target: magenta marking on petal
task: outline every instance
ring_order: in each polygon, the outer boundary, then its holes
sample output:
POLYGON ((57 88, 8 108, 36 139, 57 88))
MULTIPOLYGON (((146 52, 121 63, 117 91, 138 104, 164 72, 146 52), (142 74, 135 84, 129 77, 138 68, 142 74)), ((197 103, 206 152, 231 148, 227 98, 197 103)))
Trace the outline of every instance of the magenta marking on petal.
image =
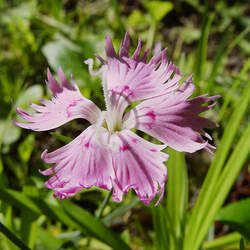
POLYGON ((70 104, 69 105, 66 109, 68 119, 69 118, 71 117, 71 114, 69 110, 70 108, 76 106, 77 104, 78 103, 74 102, 70 104))
POLYGON ((150 111, 146 113, 146 116, 150 116, 148 117, 153 118, 151 119, 155 121, 156 117, 155 113, 152 111, 150 111))
POLYGON ((89 141, 85 144, 83 145, 87 148, 89 148, 90 144, 90 141, 89 141))
POLYGON ((134 138, 132 138, 132 142, 135 143, 138 141, 134 138))
POLYGON ((70 104, 68 106, 66 109, 68 119, 69 118, 70 118, 72 114, 71 113, 69 110, 71 108, 77 106, 77 105, 81 100, 82 102, 82 99, 78 99, 74 101, 70 104))
POLYGON ((155 149, 150 149, 151 152, 157 152, 157 150, 155 149))
POLYGON ((121 148, 120 146, 120 152, 123 152, 129 150, 129 146, 124 144, 121 148))
POLYGON ((133 92, 128 85, 125 85, 122 90, 122 93, 125 92, 127 96, 127 97, 133 95, 133 92))

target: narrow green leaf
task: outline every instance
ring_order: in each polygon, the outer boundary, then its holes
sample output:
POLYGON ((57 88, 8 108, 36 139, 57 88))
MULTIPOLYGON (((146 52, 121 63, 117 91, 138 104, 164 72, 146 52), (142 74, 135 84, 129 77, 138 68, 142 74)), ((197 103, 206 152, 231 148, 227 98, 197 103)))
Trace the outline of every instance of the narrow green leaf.
POLYGON ((234 249, 235 245, 237 246, 242 236, 238 233, 234 232, 221 237, 217 238, 212 241, 205 242, 202 249, 207 250, 215 250, 222 249, 225 247, 229 247, 230 249, 234 249))
POLYGON ((247 74, 250 67, 250 58, 249 58, 244 65, 238 77, 234 80, 233 85, 230 90, 229 90, 224 98, 224 101, 219 113, 218 117, 218 121, 221 121, 225 113, 226 109, 229 104, 231 100, 233 95, 237 89, 241 81, 245 75, 246 74, 247 74))
POLYGON ((0 189, 0 199, 6 202, 22 209, 26 209, 31 213, 37 215, 41 214, 41 211, 37 205, 30 199, 27 196, 20 192, 9 189, 0 189))
MULTIPOLYGON (((1 201, 1 208, 0 210, 2 214, 2 221, 5 226, 6 227, 15 234, 13 224, 13 207, 9 204, 3 201, 1 201)), ((15 250, 17 249, 15 244, 10 241, 4 234, 1 238, 0 244, 0 248, 2 247, 3 249, 10 250, 15 250)))
POLYGON ((100 206, 97 212, 96 217, 98 219, 102 218, 102 213, 103 215, 104 210, 107 205, 108 204, 113 192, 113 188, 110 190, 109 190, 100 206))
POLYGON ((250 30, 250 26, 247 26, 240 34, 236 36, 232 42, 230 44, 227 49, 225 54, 228 55, 233 49, 236 45, 238 45, 241 40, 248 34, 250 30))
POLYGON ((103 219, 103 223, 107 226, 109 226, 112 222, 112 220, 122 215, 131 209, 138 203, 139 199, 138 197, 137 197, 132 200, 132 201, 127 204, 120 206, 115 210, 113 211, 109 214, 103 219))
POLYGON ((213 197, 210 201, 210 205, 206 211, 206 215, 204 216, 199 228, 198 234, 196 235, 195 242, 191 248, 195 250, 199 248, 207 233, 211 224, 215 218, 216 214, 226 198, 227 195, 231 188, 241 169, 250 152, 250 123, 248 127, 244 132, 235 149, 231 155, 218 181, 214 187, 213 197))
POLYGON ((21 237, 23 241, 29 247, 32 249, 34 248, 35 243, 37 236, 37 229, 38 227, 37 222, 38 216, 25 209, 23 209, 21 215, 21 237))
POLYGON ((220 221, 227 224, 233 229, 236 231, 240 232, 241 234, 247 238, 250 238, 250 215, 249 211, 250 205, 250 198, 246 199, 244 199, 234 203, 232 203, 228 205, 220 210, 216 217, 216 220, 220 221))
POLYGON ((214 17, 214 13, 210 13, 209 15, 209 1, 206 1, 206 7, 204 11, 202 21, 201 34, 199 42, 198 49, 197 60, 195 64, 194 77, 194 82, 198 82, 203 72, 203 68, 206 60, 207 52, 208 37, 209 35, 211 25, 214 17))
POLYGON ((20 192, 8 189, 0 189, 0 199, 19 208, 28 212, 29 216, 39 216, 40 214, 44 214, 50 218, 60 221, 64 224, 71 228, 76 228, 84 234, 90 236, 95 237, 115 249, 129 249, 129 247, 122 241, 120 237, 107 228, 102 222, 86 211, 75 205, 68 200, 60 201, 59 204, 62 205, 63 209, 59 206, 53 205, 40 199, 36 197, 29 198, 24 194, 20 192))
POLYGON ((242 237, 240 240, 240 250, 246 250, 244 242, 244 239, 242 237))
POLYGON ((167 215, 165 209, 162 205, 163 204, 160 204, 156 207, 152 207, 153 222, 154 232, 154 246, 155 246, 157 250, 163 250, 168 249, 170 241, 169 236, 170 238, 170 234, 168 230, 168 220, 167 215))
POLYGON ((84 210, 78 206, 67 200, 64 200, 60 202, 60 203, 65 211, 75 223, 76 223, 85 231, 87 230, 90 234, 92 236, 100 240, 115 249, 130 249, 124 241, 116 234, 112 231, 107 228, 102 222, 88 212, 84 210))
MULTIPOLYGON (((60 206, 60 205, 56 205, 52 204, 47 201, 35 197, 31 199, 34 201, 33 202, 41 209, 41 213, 46 215, 47 217, 55 219, 57 221, 59 221, 65 225, 67 225, 70 229, 73 228, 79 229, 79 228, 78 224, 73 221, 63 210, 60 206)), ((87 231, 82 232, 87 235, 88 235, 88 231, 86 230, 87 231)), ((58 203, 60 204, 60 202, 58 203)))
POLYGON ((235 46, 237 46, 242 40, 249 32, 250 31, 250 27, 246 27, 240 34, 236 36, 232 42, 231 42, 227 48, 226 47, 226 43, 228 39, 229 32, 225 33, 225 34, 223 37, 218 50, 215 58, 210 76, 208 80, 207 88, 206 92, 210 92, 211 89, 214 83, 215 78, 222 60, 228 56, 235 46))
POLYGON ((66 144, 70 143, 72 141, 72 137, 71 139, 70 137, 59 134, 58 133, 50 132, 50 134, 62 142, 66 144))
POLYGON ((28 247, 19 239, 4 225, 0 222, 0 231, 8 238, 17 246, 21 249, 24 250, 32 250, 28 247))
POLYGON ((219 69, 223 58, 224 58, 225 54, 226 43, 227 43, 229 36, 229 31, 225 33, 221 41, 217 52, 214 60, 213 65, 209 78, 207 82, 206 93, 209 93, 211 89, 214 84, 215 78, 219 69))
POLYGON ((218 189, 215 188, 222 170, 224 164, 227 156, 231 147, 235 136, 243 116, 247 109, 250 97, 250 81, 248 85, 239 101, 239 103, 233 113, 224 133, 220 144, 216 152, 215 158, 210 167, 204 182, 200 193, 198 199, 194 208, 186 229, 186 234, 184 242, 184 250, 192 249, 192 243, 200 232, 199 228, 204 219, 207 215, 207 213, 214 201, 212 201, 217 194, 218 189))
POLYGON ((175 235, 175 241, 171 241, 171 244, 176 244, 171 246, 171 249, 178 248, 182 248, 182 243, 184 236, 183 237, 184 229, 183 227, 184 223, 185 215, 188 203, 188 185, 187 168, 185 162, 184 154, 176 151, 170 148, 168 152, 170 157, 167 163, 168 171, 168 180, 166 189, 167 191, 167 207, 166 205, 167 212, 172 222, 170 230, 172 230, 175 235))

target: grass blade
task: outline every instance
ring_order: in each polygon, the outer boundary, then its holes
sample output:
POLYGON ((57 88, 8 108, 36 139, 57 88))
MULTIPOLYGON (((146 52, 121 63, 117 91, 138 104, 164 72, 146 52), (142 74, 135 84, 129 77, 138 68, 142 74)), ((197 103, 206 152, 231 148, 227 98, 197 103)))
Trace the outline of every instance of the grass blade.
POLYGON ((41 211, 37 205, 30 199, 27 196, 20 192, 9 189, 0 189, 0 199, 6 202, 7 203, 17 207, 21 209, 25 209, 29 211, 31 213, 37 215, 37 216, 41 214, 41 211))
POLYGON ((203 71, 203 67, 205 63, 206 59, 207 51, 208 38, 211 25, 214 17, 214 13, 210 13, 209 15, 209 1, 206 1, 206 6, 204 10, 202 21, 201 34, 198 47, 198 51, 197 60, 195 65, 194 76, 194 82, 198 82, 199 81, 203 71))
POLYGON ((238 45, 243 38, 249 33, 250 29, 250 27, 246 27, 239 35, 235 37, 233 41, 231 42, 227 48, 228 49, 225 49, 227 40, 228 40, 229 32, 225 33, 224 37, 223 37, 216 55, 212 69, 208 82, 206 91, 207 93, 210 92, 214 83, 215 78, 218 71, 221 63, 223 59, 229 55, 236 45, 238 45))
POLYGON ((26 210, 29 215, 39 216, 40 214, 44 214, 50 218, 60 221, 65 225, 66 225, 70 228, 75 228, 82 232, 83 234, 95 237, 115 249, 130 249, 120 238, 120 237, 107 228, 102 222, 86 211, 75 205, 68 200, 60 201, 59 204, 62 205, 62 209, 60 206, 52 205, 45 201, 35 197, 31 198, 20 192, 8 189, 0 189, 0 199, 21 209, 26 210))
POLYGON ((250 59, 248 59, 246 63, 244 65, 238 77, 235 79, 232 87, 227 94, 224 99, 224 101, 219 113, 218 117, 218 121, 221 121, 225 113, 227 107, 231 100, 233 95, 237 89, 239 84, 240 84, 241 80, 245 75, 248 71, 250 67, 250 59))
POLYGON ((250 26, 247 26, 239 35, 235 37, 235 38, 230 44, 227 49, 225 53, 226 56, 230 53, 237 44, 239 44, 240 41, 248 34, 250 30, 250 26))
POLYGON ((4 225, 0 222, 0 231, 10 240, 17 246, 21 249, 24 250, 32 250, 28 247, 19 239, 4 225))
POLYGON ((211 201, 211 205, 212 204, 206 212, 206 216, 204 216, 201 226, 199 228, 199 233, 196 235, 195 242, 192 249, 196 250, 197 248, 198 250, 207 233, 211 224, 213 221, 220 207, 222 206, 225 199, 242 167, 249 154, 250 150, 250 124, 243 134, 234 151, 228 161, 218 182, 214 187, 216 191, 216 195, 214 195, 211 201))
POLYGON ((154 244, 157 250, 163 250, 168 249, 167 246, 169 246, 169 236, 170 234, 168 232, 168 222, 165 209, 162 205, 163 204, 160 204, 156 207, 152 207, 153 222, 154 232, 155 232, 154 239, 154 244))
POLYGON ((32 250, 34 247, 37 236, 37 219, 38 219, 37 215, 35 215, 29 212, 28 210, 24 209, 23 209, 21 213, 21 237, 24 243, 25 242, 32 250))
POLYGON ((50 132, 50 134, 60 141, 66 144, 71 142, 73 139, 67 136, 62 135, 54 132, 50 132))
POLYGON ((170 245, 171 245, 170 249, 178 249, 182 248, 183 234, 184 231, 183 226, 185 217, 185 213, 187 208, 188 202, 188 185, 187 168, 185 162, 184 154, 176 151, 170 148, 168 152, 170 156, 168 162, 168 180, 166 190, 167 188, 167 213, 171 219, 172 224, 169 230, 172 230, 174 235, 175 241, 170 236, 170 245))
POLYGON ((215 240, 207 242, 204 243, 203 248, 205 250, 216 250, 221 249, 225 247, 230 247, 230 249, 237 249, 238 245, 239 242, 242 237, 239 233, 234 232, 221 237, 215 239, 215 240))
POLYGON ((234 138, 239 127, 243 116, 247 109, 250 97, 250 80, 247 87, 245 90, 243 95, 239 101, 239 104, 233 113, 222 138, 220 145, 216 153, 215 158, 211 165, 203 185, 197 201, 186 229, 186 234, 184 242, 184 250, 192 249, 192 245, 191 245, 199 233, 199 229, 204 219, 207 215, 207 211, 209 211, 211 204, 211 199, 217 195, 217 189, 215 189, 216 183, 217 183, 227 156, 232 145, 234 138))
POLYGON ((112 222, 112 220, 122 215, 127 212, 127 211, 131 209, 139 202, 139 198, 137 197, 136 197, 129 203, 119 207, 115 210, 109 214, 103 219, 103 223, 107 226, 109 226, 112 222))
POLYGON ((215 78, 219 69, 223 58, 224 58, 225 54, 226 43, 227 43, 229 36, 229 32, 230 31, 226 32, 221 41, 217 52, 215 57, 212 69, 207 83, 207 87, 205 92, 208 93, 209 93, 212 88, 212 87, 214 84, 215 78))
POLYGON ((86 228, 89 232, 91 236, 93 236, 98 239, 115 249, 122 249, 120 250, 127 249, 125 250, 130 249, 128 245, 117 235, 112 231, 107 228, 102 222, 88 212, 78 206, 74 204, 68 200, 64 200, 60 202, 64 210, 69 216, 72 220, 82 228, 86 228))

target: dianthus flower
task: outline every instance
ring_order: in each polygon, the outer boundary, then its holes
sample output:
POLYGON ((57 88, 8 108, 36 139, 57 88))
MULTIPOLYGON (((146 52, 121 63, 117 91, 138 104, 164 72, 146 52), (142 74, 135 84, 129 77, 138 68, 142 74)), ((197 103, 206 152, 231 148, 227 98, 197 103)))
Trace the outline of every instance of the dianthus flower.
POLYGON ((48 81, 46 82, 53 94, 50 100, 40 100, 41 105, 29 103, 31 107, 37 112, 30 114, 16 107, 18 114, 29 123, 14 122, 20 127, 37 131, 43 131, 56 128, 74 119, 82 118, 87 120, 92 124, 70 143, 49 154, 46 149, 41 156, 44 162, 55 165, 41 173, 45 175, 55 174, 44 184, 47 188, 55 190, 54 197, 58 196, 62 199, 73 195, 81 189, 94 186, 108 190, 113 189, 112 197, 114 201, 121 202, 124 193, 133 188, 141 201, 147 204, 153 200, 157 193, 161 193, 160 200, 164 192, 164 187, 167 176, 167 169, 164 163, 168 159, 168 155, 161 152, 167 145, 178 151, 183 151, 192 153, 203 148, 209 151, 213 148, 202 136, 212 139, 202 128, 214 128, 216 124, 198 115, 211 108, 214 104, 203 106, 204 103, 214 100, 220 96, 208 97, 204 95, 189 99, 195 88, 191 76, 180 86, 181 75, 177 67, 166 59, 166 49, 162 50, 159 46, 155 51, 154 55, 147 63, 148 51, 140 57, 141 45, 140 39, 132 57, 129 56, 130 41, 127 32, 117 55, 115 51, 111 39, 107 35, 105 48, 107 61, 97 55, 102 64, 98 72, 93 72, 93 59, 85 61, 89 66, 90 74, 101 76, 106 109, 102 111, 91 101, 82 96, 72 77, 72 86, 60 68, 59 73, 61 87, 48 70, 47 75, 48 81), (162 145, 151 143, 140 137, 130 129, 140 130, 164 143, 162 145))

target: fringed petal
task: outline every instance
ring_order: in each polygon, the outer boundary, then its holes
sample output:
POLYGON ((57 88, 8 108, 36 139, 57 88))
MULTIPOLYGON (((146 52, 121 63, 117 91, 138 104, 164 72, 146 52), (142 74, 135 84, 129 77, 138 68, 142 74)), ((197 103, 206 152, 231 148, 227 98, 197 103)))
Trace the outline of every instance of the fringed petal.
POLYGON ((179 151, 183 151, 192 153, 203 148, 209 151, 212 147, 207 141, 203 139, 201 135, 203 135, 209 139, 212 139, 208 134, 204 132, 203 128, 212 128, 216 127, 216 124, 202 117, 198 116, 200 113, 212 108, 214 104, 203 106, 206 102, 215 100, 221 96, 206 97, 206 95, 201 96, 191 99, 187 99, 193 92, 195 88, 190 77, 188 80, 180 87, 178 91, 172 92, 168 94, 147 100, 137 106, 125 115, 124 120, 124 128, 130 129, 134 128, 145 132, 161 141, 167 145, 179 151))
POLYGON ((109 147, 106 146, 109 135, 104 128, 99 128, 97 129, 95 125, 92 125, 71 142, 63 147, 53 152, 49 153, 46 150, 42 155, 42 159, 47 163, 54 163, 55 165, 49 169, 41 172, 42 174, 47 175, 56 174, 48 180, 45 185, 48 188, 56 191, 55 196, 59 196, 61 198, 70 197, 83 188, 89 188, 93 186, 110 190, 112 187, 112 181, 115 177, 112 165, 112 160, 109 147))
POLYGON ((164 187, 167 176, 167 170, 163 162, 167 160, 168 155, 160 151, 166 146, 151 144, 128 130, 110 134, 106 129, 92 125, 69 144, 49 154, 46 150, 42 155, 42 159, 47 163, 54 163, 55 165, 49 169, 40 172, 45 175, 56 174, 45 183, 47 188, 52 189, 56 191, 55 195, 61 198, 70 197, 83 188, 89 188, 93 186, 110 190, 113 186, 113 200, 119 202, 122 200, 123 194, 127 193, 132 187, 142 201, 147 204, 153 200, 157 193, 164 193, 164 187))
MULTIPOLYGON (((156 145, 145 140, 128 130, 124 130, 110 137, 111 144, 115 145, 117 150, 113 150, 112 153, 113 165, 116 177, 114 181, 114 187, 113 200, 120 202, 124 193, 128 193, 129 189, 134 189, 140 200, 146 204, 150 203, 155 197, 159 193, 163 194, 165 182, 167 177, 167 167, 162 163, 168 159, 168 155, 160 151, 166 146, 162 145, 156 145)), ((161 200, 162 195, 160 197, 161 200)))
POLYGON ((62 125, 71 120, 78 118, 83 118, 87 120, 91 123, 97 122, 96 121, 101 112, 97 106, 91 101, 82 96, 76 84, 72 78, 72 86, 69 82, 61 69, 59 69, 59 78, 61 82, 62 86, 61 87, 55 79, 54 79, 49 70, 48 71, 48 79, 47 84, 50 89, 54 95, 51 98, 51 100, 39 100, 42 105, 32 104, 30 102, 30 106, 36 111, 34 114, 30 114, 19 108, 15 108, 20 117, 21 117, 29 123, 23 123, 14 121, 15 124, 23 128, 30 129, 37 131, 43 131, 53 129, 62 125))
POLYGON ((129 102, 139 101, 164 94, 177 88, 181 75, 178 69, 174 64, 170 63, 166 60, 166 49, 161 50, 159 46, 154 55, 147 64, 146 61, 149 51, 148 49, 144 55, 140 56, 141 46, 141 41, 139 40, 137 48, 131 58, 129 56, 129 37, 127 32, 124 39, 121 43, 121 45, 118 55, 115 51, 111 40, 108 35, 106 39, 106 53, 107 59, 106 66, 107 64, 106 81, 108 90, 124 96, 124 90, 127 90, 126 97, 129 102))

